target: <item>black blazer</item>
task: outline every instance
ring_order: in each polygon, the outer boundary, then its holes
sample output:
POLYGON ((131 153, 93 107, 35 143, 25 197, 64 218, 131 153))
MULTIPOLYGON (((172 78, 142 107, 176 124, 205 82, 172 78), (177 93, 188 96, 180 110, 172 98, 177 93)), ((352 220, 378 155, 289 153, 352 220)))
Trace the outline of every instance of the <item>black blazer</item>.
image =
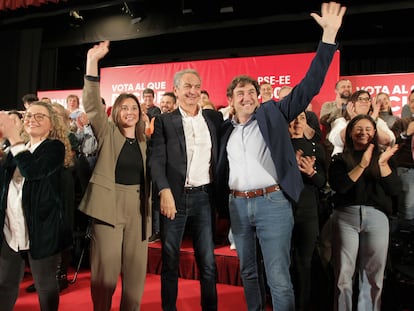
MULTIPOLYGON (((152 179, 159 191, 165 188, 170 188, 176 201, 182 194, 184 189, 187 167, 186 145, 181 113, 177 108, 176 110, 170 113, 161 114, 155 118, 154 128, 154 132, 151 137, 151 152, 149 161, 152 179)), ((214 110, 204 109, 202 113, 209 129, 212 144, 211 165, 211 172, 214 173, 218 157, 219 139, 219 130, 223 120, 222 114, 214 110)))
MULTIPOLYGON (((297 201, 303 188, 303 181, 297 165, 296 157, 292 145, 288 129, 289 123, 297 117, 300 113, 304 111, 314 96, 318 94, 322 85, 336 50, 338 46, 321 42, 318 47, 316 54, 305 76, 299 84, 293 88, 290 94, 278 102, 271 100, 264 103, 259 106, 253 116, 257 121, 265 142, 270 151, 273 162, 277 172, 280 186, 287 198, 292 200, 297 201)), ((229 189, 228 182, 229 173, 227 153, 226 149, 229 137, 234 128, 229 119, 223 124, 217 176, 220 176, 216 185, 217 199, 219 208, 224 209, 221 214, 227 215, 229 189)))
POLYGON ((1 244, 4 239, 3 229, 5 220, 5 213, 7 206, 7 200, 9 185, 16 167, 18 165, 21 174, 25 179, 22 191, 22 204, 28 230, 30 242, 30 254, 35 259, 44 258, 55 254, 70 246, 72 242, 71 232, 65 217, 62 193, 62 176, 65 152, 65 147, 61 141, 46 139, 37 147, 33 154, 29 150, 19 153, 14 158, 11 152, 7 155, 7 159, 0 167, 0 224, 1 228, 0 239, 1 244))

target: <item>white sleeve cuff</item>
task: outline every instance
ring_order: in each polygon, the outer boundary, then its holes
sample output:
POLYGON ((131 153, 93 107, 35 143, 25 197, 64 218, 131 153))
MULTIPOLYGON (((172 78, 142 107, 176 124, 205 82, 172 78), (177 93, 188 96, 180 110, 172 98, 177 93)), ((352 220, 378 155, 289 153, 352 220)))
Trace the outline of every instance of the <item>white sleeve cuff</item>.
POLYGON ((21 152, 26 151, 27 149, 26 145, 23 143, 17 145, 16 146, 10 147, 10 151, 12 154, 14 156, 21 152))

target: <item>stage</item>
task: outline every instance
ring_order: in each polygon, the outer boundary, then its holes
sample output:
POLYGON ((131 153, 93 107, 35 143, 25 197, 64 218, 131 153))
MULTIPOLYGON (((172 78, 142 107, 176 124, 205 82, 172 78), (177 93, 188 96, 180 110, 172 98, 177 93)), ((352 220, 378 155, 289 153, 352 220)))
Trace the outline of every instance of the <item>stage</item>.
MULTIPOLYGON (((217 245, 214 252, 216 260, 217 270, 217 282, 221 284, 226 284, 230 285, 241 286, 240 270, 239 261, 236 250, 230 250, 229 245, 217 245)), ((188 239, 184 239, 182 243, 180 254, 179 278, 199 280, 199 276, 198 269, 196 264, 192 245, 192 241, 188 239)), ((147 272, 154 274, 161 274, 161 242, 159 241, 148 245, 148 267, 147 272)))

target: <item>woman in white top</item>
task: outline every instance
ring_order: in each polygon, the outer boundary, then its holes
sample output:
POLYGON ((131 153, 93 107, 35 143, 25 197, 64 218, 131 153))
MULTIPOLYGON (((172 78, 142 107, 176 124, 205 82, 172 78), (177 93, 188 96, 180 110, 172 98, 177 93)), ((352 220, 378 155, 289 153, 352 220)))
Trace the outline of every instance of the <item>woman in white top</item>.
POLYGON ((349 121, 359 114, 364 114, 369 115, 376 121, 377 129, 377 138, 380 145, 388 146, 388 145, 392 146, 395 142, 395 137, 393 133, 389 128, 384 120, 379 117, 380 105, 376 103, 375 97, 372 101, 370 94, 365 90, 358 90, 352 94, 346 108, 345 116, 339 118, 332 122, 331 126, 331 130, 328 137, 329 141, 333 144, 334 148, 332 155, 342 152, 344 144, 345 130, 349 121))

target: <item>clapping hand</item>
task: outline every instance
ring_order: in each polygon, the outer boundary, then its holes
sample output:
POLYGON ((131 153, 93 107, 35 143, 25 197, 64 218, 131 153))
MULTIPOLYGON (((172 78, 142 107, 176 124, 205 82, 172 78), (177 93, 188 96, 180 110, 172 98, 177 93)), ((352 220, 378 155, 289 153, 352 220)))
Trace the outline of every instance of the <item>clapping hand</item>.
POLYGON ((346 106, 346 110, 350 118, 352 119, 358 114, 356 113, 355 104, 353 102, 348 102, 346 106))
POLYGON ((378 118, 380 110, 380 104, 377 103, 376 97, 373 97, 371 103, 372 108, 373 110, 371 114, 371 116, 375 121, 378 118))
POLYGON ((360 162, 361 167, 365 168, 368 167, 371 161, 374 148, 374 144, 370 144, 367 148, 363 154, 363 155, 360 162))
POLYGON ((5 111, 0 111, 0 132, 2 137, 7 138, 10 142, 12 144, 18 141, 22 140, 20 136, 21 126, 21 122, 5 111))
POLYGON ((399 145, 397 144, 395 144, 395 145, 391 147, 389 146, 386 148, 384 152, 382 152, 379 158, 378 163, 381 166, 388 164, 389 159, 393 156, 398 149, 399 145))
POLYGON ((314 169, 316 158, 313 156, 303 156, 303 151, 299 149, 296 152, 296 157, 298 165, 300 172, 304 173, 307 175, 311 175, 314 173, 315 169, 314 169))

